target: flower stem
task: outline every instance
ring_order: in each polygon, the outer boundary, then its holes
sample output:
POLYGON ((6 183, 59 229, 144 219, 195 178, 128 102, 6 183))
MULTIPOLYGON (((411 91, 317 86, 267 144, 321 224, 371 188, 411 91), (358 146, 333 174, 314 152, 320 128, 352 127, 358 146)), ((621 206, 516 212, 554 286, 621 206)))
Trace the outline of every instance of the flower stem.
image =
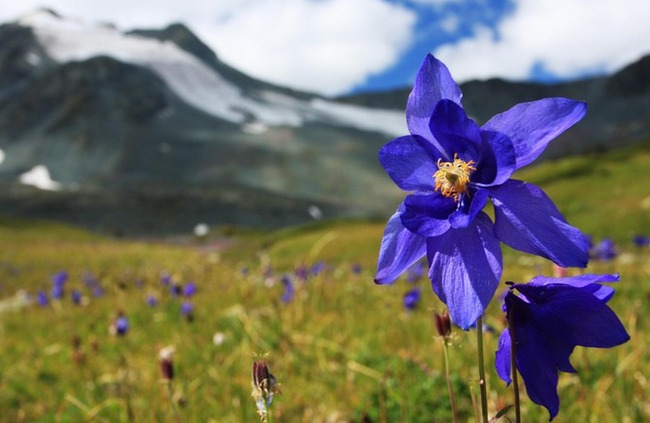
POLYGON ((484 361, 483 346, 483 319, 481 315, 476 322, 477 336, 478 363, 479 371, 479 383, 481 398, 481 403, 482 423, 488 423, 487 396, 487 392, 484 361))
POLYGON ((511 363, 512 379, 514 394, 515 418, 515 423, 521 423, 520 400, 517 371, 516 364, 516 344, 515 335, 512 324, 513 322, 512 316, 511 314, 508 319, 508 328, 510 336, 511 342, 511 363))
POLYGON ((453 422, 456 423, 458 422, 457 418, 457 414, 455 400, 454 396, 452 383, 450 375, 450 370, 448 354, 448 344, 447 339, 444 339, 443 346, 444 344, 444 349, 445 373, 447 381, 449 398, 450 398, 450 404, 452 412, 453 422))

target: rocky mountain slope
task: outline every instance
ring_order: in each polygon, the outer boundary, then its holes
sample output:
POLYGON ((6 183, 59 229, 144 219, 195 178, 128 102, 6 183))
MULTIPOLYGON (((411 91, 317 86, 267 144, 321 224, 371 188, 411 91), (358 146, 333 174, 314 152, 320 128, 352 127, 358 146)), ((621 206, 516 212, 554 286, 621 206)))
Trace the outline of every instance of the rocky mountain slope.
MULTIPOLYGON (((60 219, 116 234, 159 234, 189 231, 197 223, 274 227, 305 222, 315 217, 384 217, 392 212, 402 194, 393 186, 377 161, 377 150, 387 141, 406 132, 403 112, 409 89, 333 99, 280 87, 251 78, 227 65, 186 27, 178 23, 163 29, 122 32, 109 25, 90 25, 61 17, 54 12, 42 10, 0 27, 0 172, 0 206, 5 214, 60 219)), ((550 147, 546 158, 596 151, 626 145, 648 137, 650 130, 649 61, 648 57, 610 77, 556 85, 518 84, 497 80, 464 83, 464 105, 479 122, 519 102, 557 95, 587 100, 591 104, 587 118, 550 147)))

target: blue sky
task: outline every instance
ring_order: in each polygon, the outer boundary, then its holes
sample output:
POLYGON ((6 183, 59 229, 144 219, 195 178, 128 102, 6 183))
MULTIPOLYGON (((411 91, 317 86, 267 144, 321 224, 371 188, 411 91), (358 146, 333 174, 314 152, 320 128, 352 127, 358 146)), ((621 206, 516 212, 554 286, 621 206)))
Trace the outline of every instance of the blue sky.
POLYGON ((558 81, 613 72, 650 52, 650 1, 640 0, 183 0, 22 0, 22 2, 0 2, 0 23, 14 20, 42 6, 50 7, 64 16, 89 22, 111 22, 121 29, 163 27, 172 22, 184 22, 228 64, 254 77, 298 89, 332 95, 368 90, 379 90, 410 85, 422 59, 430 51, 446 63, 457 81, 498 77, 514 80, 558 81))

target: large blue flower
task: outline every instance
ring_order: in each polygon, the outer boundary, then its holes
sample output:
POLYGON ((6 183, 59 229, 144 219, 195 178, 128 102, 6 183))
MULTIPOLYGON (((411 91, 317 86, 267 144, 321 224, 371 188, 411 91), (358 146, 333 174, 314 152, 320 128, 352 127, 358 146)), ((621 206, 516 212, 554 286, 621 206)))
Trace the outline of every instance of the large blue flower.
POLYGON ((505 307, 510 327, 501 334, 495 364, 499 377, 509 384, 511 380, 511 330, 514 334, 516 366, 524 381, 528 395, 532 401, 547 408, 551 421, 559 412, 559 397, 557 393, 558 371, 575 372, 569 358, 576 346, 607 348, 619 345, 629 340, 629 336, 617 316, 606 304, 614 292, 613 288, 599 283, 619 281, 618 275, 586 275, 562 278, 536 277, 527 284, 513 284, 505 299, 505 307), (521 294, 516 296, 515 290, 521 294))
POLYGON ((534 161, 543 151, 548 143, 583 117, 586 111, 585 103, 561 98, 551 98, 517 105, 505 112, 495 116, 481 127, 468 118, 461 105, 461 92, 444 65, 429 54, 421 67, 408 100, 406 115, 410 135, 397 138, 385 145, 379 152, 379 159, 388 174, 400 188, 411 192, 388 222, 382 239, 375 282, 381 284, 391 283, 410 266, 426 254, 429 264, 429 275, 434 291, 448 307, 453 320, 464 329, 468 329, 484 311, 494 294, 502 273, 501 241, 516 249, 545 257, 564 267, 585 267, 588 260, 586 242, 580 231, 569 225, 548 197, 536 186, 509 178, 514 171, 534 161), (489 197, 494 205, 495 223, 482 211, 489 197))

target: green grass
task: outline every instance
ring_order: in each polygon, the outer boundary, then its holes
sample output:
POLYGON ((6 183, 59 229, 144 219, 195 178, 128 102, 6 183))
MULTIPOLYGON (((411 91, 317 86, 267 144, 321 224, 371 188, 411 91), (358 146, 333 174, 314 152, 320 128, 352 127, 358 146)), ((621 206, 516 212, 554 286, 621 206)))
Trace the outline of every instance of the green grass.
MULTIPOLYGON (((432 311, 444 309, 423 279, 422 305, 411 314, 403 310, 402 295, 413 287, 402 280, 391 286, 377 286, 371 281, 384 222, 344 221, 330 222, 269 233, 234 232, 225 251, 209 247, 223 244, 217 239, 172 244, 115 240, 57 224, 2 218, 0 226, 0 421, 13 422, 162 422, 175 421, 175 408, 183 422, 253 422, 258 420, 251 395, 250 368, 254 358, 264 354, 283 391, 272 407, 276 422, 451 422, 440 342, 434 335, 432 311), (66 292, 76 288, 84 291, 85 305, 73 305, 68 297, 42 308, 36 305, 20 306, 15 293, 22 289, 33 295, 38 289, 50 290, 50 276, 64 269, 70 273, 66 292), (200 289, 192 301, 195 308, 194 322, 180 317, 180 299, 172 297, 160 281, 161 272, 168 272, 177 283, 195 282, 200 289), (296 286, 295 299, 290 304, 282 304, 280 274, 325 261, 328 270, 296 286), (167 344, 176 346, 173 400, 160 378, 156 351, 167 344), (125 337, 110 336, 107 329, 119 310, 130 320, 131 329, 125 337), (98 299, 81 282, 85 271, 94 274, 106 292, 98 299), (159 306, 150 309, 145 300, 151 294, 158 296, 159 306), (225 335, 223 344, 215 345, 212 338, 217 331, 225 335), (77 336, 82 346, 75 359, 72 338, 77 336), (350 271, 354 262, 363 266, 360 275, 350 271), (273 277, 264 277, 266 268, 273 268, 273 277)), ((560 375, 561 411, 555 422, 641 422, 650 420, 650 365, 648 309, 650 298, 650 252, 634 250, 629 239, 633 233, 650 234, 648 175, 650 171, 650 150, 636 149, 596 156, 568 159, 524 169, 518 177, 541 185, 571 222, 596 238, 610 236, 620 244, 621 253, 615 262, 590 264, 589 272, 620 272, 622 281, 611 304, 633 338, 628 344, 609 350, 577 349, 571 359, 580 373, 560 375)), ((475 421, 473 400, 478 394, 474 333, 454 331, 450 358, 461 421, 475 421)), ((485 318, 498 332, 485 334, 490 415, 512 402, 512 393, 496 376, 491 361, 504 320, 495 300, 485 318)), ((504 279, 524 281, 539 273, 551 273, 549 263, 506 249, 504 279)), ((525 422, 547 422, 547 412, 522 395, 525 422)))

